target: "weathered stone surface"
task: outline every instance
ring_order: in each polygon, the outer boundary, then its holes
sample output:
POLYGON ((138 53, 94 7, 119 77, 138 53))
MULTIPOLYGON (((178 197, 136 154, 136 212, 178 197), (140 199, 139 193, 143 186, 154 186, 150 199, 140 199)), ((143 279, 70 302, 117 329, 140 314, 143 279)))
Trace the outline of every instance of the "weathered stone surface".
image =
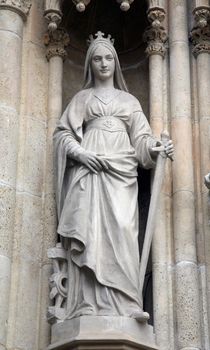
MULTIPOLYGON (((47 263, 42 265, 41 270, 41 277, 40 281, 41 289, 40 295, 41 294, 39 306, 40 306, 39 323, 40 324, 38 337, 39 345, 38 345, 40 350, 46 350, 49 344, 50 344, 50 340, 51 332, 50 325, 47 321, 47 307, 49 304, 49 279, 52 272, 52 268, 51 263, 47 263)), ((45 254, 44 256, 43 260, 45 258, 45 254)))
POLYGON ((16 13, 12 11, 8 10, 1 11, 3 10, 1 8, 0 15, 0 29, 6 31, 8 35, 12 35, 13 34, 20 38, 22 38, 23 34, 23 22, 21 17, 16 13))
POLYGON ((52 333, 51 344, 48 348, 48 350, 58 350, 71 349, 83 347, 89 349, 98 349, 102 346, 102 349, 114 349, 116 344, 116 349, 124 349, 127 345, 129 349, 149 350, 155 350, 158 348, 156 347, 152 327, 146 324, 142 324, 133 319, 125 317, 115 317, 103 316, 99 317, 93 316, 90 317, 86 316, 81 317, 55 324, 52 328, 52 333))
POLYGON ((194 196, 192 192, 186 191, 178 191, 173 196, 173 201, 176 211, 174 214, 174 225, 176 225, 178 233, 174 238, 175 250, 176 261, 179 262, 187 260, 196 263, 197 260, 195 246, 195 237, 192 233, 193 228, 195 224, 194 211, 193 213, 194 201, 194 196))
POLYGON ((168 276, 169 272, 167 263, 157 263, 153 265, 153 301, 154 317, 155 331, 157 342, 161 350, 163 349, 167 349, 168 345, 170 341, 169 336, 170 338, 169 327, 169 311, 168 307, 169 301, 169 295, 170 287, 168 281, 168 276))
POLYGON ((14 242, 17 254, 29 262, 37 264, 41 262, 42 252, 42 238, 43 232, 42 199, 38 196, 34 196, 29 193, 17 193, 16 200, 18 211, 16 214, 15 240, 14 242))
POLYGON ((200 321, 200 316, 198 311, 200 307, 199 298, 199 292, 197 288, 195 288, 195 282, 198 286, 198 277, 197 264, 186 261, 182 261, 176 265, 176 281, 177 285, 176 294, 176 304, 177 302, 176 310, 177 318, 179 319, 178 328, 178 337, 177 339, 179 348, 190 348, 201 349, 200 321), (188 346, 190 343, 190 347, 188 346))
POLYGON ((15 266, 13 266, 12 277, 10 304, 10 314, 8 334, 7 344, 9 348, 28 350, 33 350, 38 348, 37 341, 38 343, 39 321, 39 310, 38 306, 40 301, 39 297, 40 289, 40 265, 27 258, 20 258, 15 262, 15 266))
POLYGON ((0 256, 0 287, 1 303, 1 307, 0 328, 0 348, 6 345, 6 341, 5 326, 7 324, 8 320, 8 310, 9 296, 8 291, 10 287, 10 281, 11 265, 11 261, 7 256, 1 255, 0 256))
POLYGON ((36 196, 40 196, 42 195, 44 180, 45 151, 46 145, 46 127, 45 123, 39 120, 34 118, 28 117, 26 126, 25 143, 25 150, 24 157, 21 164, 19 162, 19 169, 18 190, 25 191, 30 193, 36 196))
MULTIPOLYGON (((49 64, 46 59, 43 37, 47 27, 43 17, 43 0, 35 0, 33 4, 23 30, 23 21, 18 12, 0 8, 0 93, 1 97, 0 114, 0 152, 1 156, 0 177, 0 348, 45 350, 49 342, 49 326, 46 321, 46 311, 48 303, 48 280, 51 270, 46 251, 56 243, 56 232, 55 203, 53 187, 52 148, 51 136, 55 126, 57 108, 63 96, 63 109, 75 93, 82 88, 84 54, 70 47, 68 51, 69 55, 64 64, 64 75, 63 88, 55 85, 54 94, 58 95, 58 102, 52 104, 48 112, 48 72, 49 64), (8 315, 6 308, 10 302, 11 306, 9 324, 10 329, 7 348, 5 344, 8 315), (12 288, 11 299, 8 303, 10 285, 9 280, 11 254, 13 259, 12 288), (34 270, 35 264, 42 264, 42 278, 37 280, 38 270, 34 270), (16 169, 18 165, 18 194, 15 202, 16 169), (13 237, 14 219, 14 211, 16 216, 15 237, 13 237), (20 122, 18 117, 20 104, 21 106, 20 122), (21 253, 24 260, 19 260, 21 253), (48 148, 44 142, 47 138, 48 148), (37 124, 32 120, 40 120, 37 124), (37 296, 40 292, 41 301, 37 296), (26 191, 25 195, 19 191, 26 191), (43 256, 41 263, 41 249, 43 256)), ((164 344, 169 336, 168 349, 173 350, 177 347, 177 325, 181 319, 180 347, 185 346, 184 350, 198 350, 198 338, 196 325, 193 319, 193 312, 200 316, 202 324, 202 348, 209 349, 210 297, 210 246, 209 223, 210 214, 209 191, 203 182, 203 176, 210 172, 209 137, 209 80, 210 55, 206 52, 209 47, 208 42, 198 42, 196 57, 189 57, 188 34, 193 25, 193 6, 209 6, 209 0, 197 0, 193 2, 181 0, 167 1, 157 1, 173 7, 170 17, 166 13, 166 27, 169 23, 170 51, 172 55, 169 66, 167 56, 163 62, 165 78, 164 97, 164 124, 171 126, 176 147, 173 180, 174 191, 173 204, 170 197, 170 183, 167 191, 166 218, 160 215, 161 222, 159 226, 160 238, 154 248, 155 252, 153 256, 154 268, 155 307, 156 327, 164 344), (176 285, 173 279, 174 271, 173 262, 175 256, 180 262, 186 258, 194 261, 197 254, 199 263, 199 289, 201 305, 193 303, 196 286, 191 280, 197 281, 196 272, 183 268, 183 274, 178 272, 178 301, 176 301, 176 285), (169 335, 160 324, 166 323, 166 297, 168 298, 169 320, 169 335), (165 259, 168 263, 168 289, 162 289, 167 284, 167 269, 165 259), (193 221, 196 225, 196 238, 193 237, 193 221), (176 233, 172 227, 173 219, 177 229, 176 233), (191 342, 193 336, 194 345, 187 344, 187 339, 191 342), (173 218, 172 206, 177 208, 173 218), (167 245, 161 241, 163 237, 167 239, 167 245), (162 312, 163 320, 156 317, 162 312), (183 228, 189 224, 186 234, 183 228), (195 196, 193 192, 194 184, 196 188, 195 196), (197 177, 194 183, 193 172, 197 177), (169 82, 173 84, 169 90, 169 82), (178 320, 174 312, 179 314, 178 320), (193 123, 193 133, 190 131, 193 123), (187 31, 186 19, 189 27, 187 31), (192 107, 192 114, 188 107, 192 107), (176 235, 174 243, 172 237, 176 235), (190 93, 193 98, 190 102, 190 93), (166 232, 161 230, 166 227, 166 232), (196 206, 193 210, 193 202, 196 206)), ((153 129, 158 136, 162 123, 162 115, 159 110, 161 94, 154 92, 160 90, 161 56, 151 56, 153 77, 159 74, 159 79, 151 82, 155 90, 148 86, 148 61, 143 53, 144 46, 138 50, 138 63, 133 65, 133 56, 137 54, 133 51, 122 55, 120 61, 125 63, 124 72, 130 91, 139 98, 146 114, 149 115, 149 91, 153 101, 151 113, 153 129)), ((80 350, 86 348, 97 349, 98 344, 72 346, 80 350)), ((60 81, 60 70, 55 71, 53 66, 54 80, 60 81)), ((125 349, 125 345, 112 345, 112 349, 125 349)), ((100 349, 107 349, 107 345, 100 344, 100 349)), ((20 1, 2 0, 6 3, 20 1)), ((152 0, 150 4, 158 3, 152 0)))
POLYGON ((16 179, 17 156, 18 136, 18 115, 17 111, 9 106, 0 103, 0 148, 1 158, 0 177, 0 181, 10 186, 15 187, 16 179))
POLYGON ((47 95, 48 87, 48 64, 46 59, 44 58, 45 54, 45 48, 42 47, 42 45, 31 43, 30 39, 24 44, 23 49, 25 60, 25 67, 24 67, 26 78, 25 86, 30 86, 30 89, 25 90, 26 94, 25 105, 26 110, 25 114, 35 119, 38 119, 43 122, 46 122, 47 118, 47 109, 48 99, 47 95))
MULTIPOLYGON (((0 44, 1 48, 0 57, 0 84, 1 102, 10 107, 17 109, 19 108, 20 86, 20 80, 21 58, 21 37, 17 36, 17 34, 6 30, 3 28, 1 28, 0 44), (11 56, 11 52, 13 53, 11 56)), ((20 30, 22 29, 22 24, 21 22, 17 24, 21 27, 20 30)))
MULTIPOLYGON (((43 38, 44 34, 46 31, 46 23, 43 17, 43 15, 44 5, 43 0, 36 0, 36 2, 31 6, 30 11, 30 15, 28 16, 27 23, 27 35, 28 39, 30 36, 30 41, 35 44, 37 44, 41 49, 42 45, 44 48, 43 38)), ((43 57, 42 64, 45 61, 44 56, 43 57)))
POLYGON ((174 169, 173 174, 173 192, 175 193, 183 190, 187 191, 194 192, 194 179, 192 175, 193 171, 192 152, 192 124, 190 118, 174 118, 171 122, 172 131, 172 135, 175 146, 176 144, 176 149, 175 162, 173 162, 172 167, 174 169))
POLYGON ((12 245, 13 231, 14 219, 14 211, 15 197, 15 193, 14 189, 1 183, 0 186, 0 254, 4 255, 8 257, 11 257, 12 245))
POLYGON ((45 195, 44 200, 45 204, 44 213, 44 221, 43 242, 43 256, 42 258, 43 264, 48 263, 49 263, 49 260, 47 256, 47 250, 55 246, 57 238, 57 215, 55 197, 55 195, 56 194, 53 193, 45 195))

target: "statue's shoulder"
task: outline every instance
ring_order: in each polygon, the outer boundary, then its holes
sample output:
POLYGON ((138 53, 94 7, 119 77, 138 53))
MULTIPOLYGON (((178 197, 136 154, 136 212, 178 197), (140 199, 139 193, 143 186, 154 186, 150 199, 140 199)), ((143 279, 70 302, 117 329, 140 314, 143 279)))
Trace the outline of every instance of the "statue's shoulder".
POLYGON ((140 103, 137 98, 128 92, 122 91, 121 94, 121 98, 124 103, 130 106, 130 108, 134 111, 142 111, 142 109, 140 103))
POLYGON ((92 89, 91 88, 89 89, 83 89, 76 93, 72 99, 73 102, 73 100, 76 101, 74 100, 85 102, 86 98, 88 98, 88 96, 89 96, 92 89))

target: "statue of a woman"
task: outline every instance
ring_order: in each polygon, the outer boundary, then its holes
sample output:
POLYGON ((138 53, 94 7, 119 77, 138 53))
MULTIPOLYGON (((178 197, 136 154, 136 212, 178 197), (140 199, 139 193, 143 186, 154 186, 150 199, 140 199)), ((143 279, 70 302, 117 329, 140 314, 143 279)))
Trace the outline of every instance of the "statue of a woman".
MULTIPOLYGON (((75 95, 58 123, 54 136, 56 154, 58 226, 58 232, 68 253, 68 293, 66 318, 71 318, 83 315, 104 315, 133 317, 140 320, 145 318, 142 308, 142 297, 138 292, 139 280, 138 219, 138 209, 137 198, 138 194, 137 175, 138 164, 145 168, 150 168, 155 166, 156 153, 151 148, 157 144, 157 140, 152 136, 150 128, 137 99, 128 92, 122 75, 118 58, 110 37, 106 38, 99 32, 96 39, 92 39, 86 56, 84 89, 75 95)), ((174 152, 171 140, 166 147, 166 152, 169 156, 174 152)))

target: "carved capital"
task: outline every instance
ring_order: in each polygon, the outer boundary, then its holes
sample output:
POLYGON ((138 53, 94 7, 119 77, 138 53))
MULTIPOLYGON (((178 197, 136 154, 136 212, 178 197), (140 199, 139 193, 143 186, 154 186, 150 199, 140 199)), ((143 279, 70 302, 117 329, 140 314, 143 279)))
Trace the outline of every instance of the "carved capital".
POLYGON ((194 18, 196 23, 198 27, 202 28, 206 26, 207 26, 208 20, 210 16, 210 8, 206 6, 198 6, 200 7, 196 7, 193 11, 194 18))
POLYGON ((145 51, 148 56, 155 54, 158 54, 162 56, 163 57, 164 57, 166 52, 166 48, 164 44, 160 42, 150 42, 147 47, 145 51))
POLYGON ((120 8, 121 10, 126 12, 127 11, 130 9, 130 5, 132 4, 134 0, 118 0, 116 1, 120 4, 120 8))
POLYGON ((65 48, 68 46, 69 42, 69 36, 64 29, 63 29, 60 28, 52 32, 46 33, 44 38, 44 42, 47 47, 47 51, 46 56, 48 60, 55 56, 59 56, 63 58, 63 60, 64 60, 67 54, 65 48))
POLYGON ((45 5, 44 16, 48 23, 48 28, 50 32, 55 31, 60 23, 62 19, 61 4, 61 0, 45 0, 45 5))
POLYGON ((148 45, 146 51, 147 55, 157 54, 161 55, 163 57, 165 56, 166 50, 165 44, 167 40, 167 34, 165 29, 162 23, 164 21, 165 17, 165 11, 163 8, 155 7, 149 9, 147 15, 148 13, 148 19, 151 24, 145 31, 143 38, 143 39, 148 45))
POLYGON ((150 8, 147 13, 148 19, 152 26, 156 28, 157 28, 161 27, 163 20, 164 22, 165 16, 166 14, 164 9, 159 7, 152 7, 154 8, 150 8))
POLYGON ((195 8, 193 12, 194 16, 195 24, 190 34, 190 39, 193 45, 192 53, 196 56, 203 52, 210 53, 210 7, 206 7, 202 6, 204 7, 199 7, 195 8))
POLYGON ((26 19, 28 14, 31 6, 32 2, 31 0, 0 0, 0 9, 2 8, 10 10, 15 12, 22 16, 25 21, 26 19))
POLYGON ((90 2, 92 0, 72 0, 76 7, 77 11, 82 12, 84 12, 86 8, 86 7, 90 2))
POLYGON ((152 26, 148 28, 147 28, 144 34, 143 39, 148 45, 146 51, 147 54, 149 55, 154 54, 158 54, 164 57, 166 52, 166 46, 165 44, 167 40, 167 35, 164 27, 163 26, 159 26, 158 28, 152 26))

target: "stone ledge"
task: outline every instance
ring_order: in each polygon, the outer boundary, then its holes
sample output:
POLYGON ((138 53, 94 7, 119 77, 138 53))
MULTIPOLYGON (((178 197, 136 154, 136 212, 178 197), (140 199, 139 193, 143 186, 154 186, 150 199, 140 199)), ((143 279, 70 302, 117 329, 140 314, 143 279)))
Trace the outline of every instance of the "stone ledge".
POLYGON ((51 344, 48 348, 48 350, 106 350, 129 350, 133 349, 146 350, 159 350, 155 343, 155 336, 154 338, 153 328, 146 323, 140 323, 133 319, 126 317, 94 316, 83 316, 52 325, 52 337, 51 344))

